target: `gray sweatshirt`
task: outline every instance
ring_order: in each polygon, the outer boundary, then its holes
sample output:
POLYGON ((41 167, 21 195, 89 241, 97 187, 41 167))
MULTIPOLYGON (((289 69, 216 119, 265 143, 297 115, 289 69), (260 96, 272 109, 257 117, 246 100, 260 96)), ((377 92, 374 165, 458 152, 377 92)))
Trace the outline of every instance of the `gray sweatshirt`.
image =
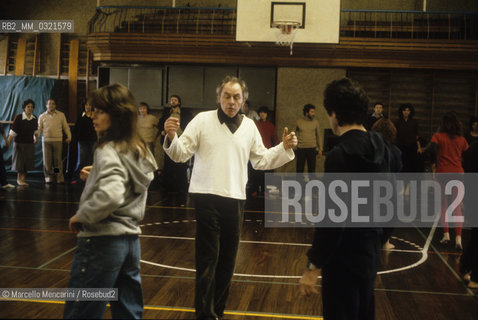
POLYGON ((138 224, 144 217, 147 196, 147 190, 157 168, 155 160, 149 150, 146 158, 141 157, 137 160, 131 151, 125 154, 116 150, 113 143, 109 143, 95 150, 94 163, 81 196, 77 217, 83 225, 83 231, 78 232, 78 237, 107 236, 114 236, 128 234, 141 234, 138 224))

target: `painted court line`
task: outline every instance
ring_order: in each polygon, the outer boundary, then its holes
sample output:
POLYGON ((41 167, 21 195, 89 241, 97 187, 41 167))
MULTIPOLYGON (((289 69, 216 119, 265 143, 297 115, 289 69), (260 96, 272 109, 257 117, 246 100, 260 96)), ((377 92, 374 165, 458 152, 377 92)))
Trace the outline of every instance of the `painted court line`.
POLYGON ((72 234, 74 233, 69 230, 63 230, 45 229, 37 229, 19 228, 0 228, 0 230, 13 231, 18 231, 37 232, 46 232, 63 233, 67 233, 72 234))
MULTIPOLYGON (((432 227, 424 245, 422 250, 421 251, 422 257, 416 262, 410 265, 399 268, 392 269, 388 270, 379 271, 376 275, 381 275, 390 273, 403 271, 411 269, 416 267, 422 264, 427 261, 428 257, 428 251, 439 220, 441 215, 437 215, 437 216, 432 227)), ((418 227, 417 230, 419 230, 418 227)))
POLYGON ((70 253, 75 250, 76 250, 77 247, 76 246, 64 252, 56 257, 37 267, 37 269, 41 269, 48 265, 49 264, 53 262, 70 253))
MULTIPOLYGON (((240 240, 241 243, 263 244, 274 245, 280 245, 299 246, 303 246, 310 247, 311 245, 312 244, 294 243, 274 242, 260 241, 256 241, 240 240)), ((150 238, 164 239, 181 240, 185 240, 192 241, 196 239, 193 237, 189 237, 169 236, 149 235, 143 235, 143 234, 139 237, 150 238)))
MULTIPOLYGON (((464 281, 455 271, 446 260, 435 247, 436 246, 431 245, 432 248, 437 254, 440 259, 446 266, 458 281, 460 281, 464 286, 468 293, 469 294, 473 296, 475 296, 474 292, 466 285, 464 281)), ((419 229, 419 233, 424 237, 424 234, 419 229)))
MULTIPOLYGON (((227 315, 238 316, 261 317, 268 318, 289 319, 293 319, 316 320, 323 319, 323 317, 319 316, 302 315, 288 314, 272 313, 260 312, 238 311, 226 311, 223 313, 227 315)), ((196 309, 188 307, 175 307, 161 306, 145 305, 144 310, 183 312, 194 313, 196 309)), ((0 298, 0 301, 7 301, 24 302, 37 303, 60 304, 65 304, 64 301, 35 300, 23 299, 10 299, 0 298)), ((109 303, 107 306, 109 307, 109 303)))
MULTIPOLYGON (((0 200, 14 202, 22 202, 39 203, 60 204, 79 204, 79 202, 77 201, 63 201, 35 200, 22 200, 18 199, 4 198, 5 199, 0 199, 0 200)), ((196 209, 192 207, 172 206, 167 206, 157 205, 157 201, 155 204, 151 205, 147 205, 146 208, 153 208, 170 209, 189 210, 193 210, 196 209)), ((271 212, 252 210, 244 210, 245 213, 272 213, 281 214, 281 212, 271 212)))

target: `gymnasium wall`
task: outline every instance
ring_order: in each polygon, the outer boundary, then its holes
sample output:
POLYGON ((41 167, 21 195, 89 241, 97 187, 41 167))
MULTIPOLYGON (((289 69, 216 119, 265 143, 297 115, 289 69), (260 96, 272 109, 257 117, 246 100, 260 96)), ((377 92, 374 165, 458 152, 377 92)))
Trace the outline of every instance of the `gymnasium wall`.
MULTIPOLYGON (((348 74, 359 78, 366 88, 372 92, 372 100, 382 99, 386 104, 389 100, 394 110, 401 100, 418 100, 417 104, 420 108, 420 117, 432 103, 439 104, 444 102, 445 98, 433 95, 433 92, 419 90, 421 85, 429 84, 435 81, 435 91, 440 93, 440 76, 407 76, 408 71, 391 79, 387 73, 384 77, 390 84, 380 82, 382 74, 374 72, 372 79, 367 78, 368 69, 351 72, 342 68, 329 69, 325 68, 278 68, 276 83, 276 123, 278 135, 281 136, 284 126, 294 129, 296 119, 302 115, 303 104, 310 103, 317 105, 317 116, 323 129, 329 127, 325 111, 322 106, 322 95, 326 84, 332 80, 342 77, 348 74), (401 85, 416 84, 416 90, 418 97, 412 97, 409 90, 401 85), (399 95, 406 91, 406 97, 399 95), (412 79, 418 79, 418 82, 411 82, 412 79), (376 92, 373 86, 379 86, 376 92)), ((80 35, 86 35, 88 22, 93 15, 98 2, 101 6, 114 5, 150 5, 164 6, 171 5, 172 1, 158 0, 63 0, 39 2, 35 0, 1 0, 0 5, 0 19, 68 19, 75 20, 75 32, 80 35)), ((423 0, 341 0, 341 9, 422 10, 423 0)), ((57 71, 59 34, 40 34, 40 67, 39 76, 56 76, 57 71)), ((433 11, 471 11, 478 12, 478 0, 427 0, 427 9, 433 11)), ((191 6, 206 7, 215 7, 220 4, 224 7, 235 7, 237 0, 176 0, 176 6, 185 6, 188 2, 191 6)), ((475 98, 476 87, 472 79, 466 82, 467 97, 475 98)), ((423 129, 425 134, 430 132, 435 126, 438 113, 431 118, 423 119, 429 124, 423 129)), ((6 41, 4 35, 0 34, 0 62, 4 59, 6 41)), ((295 162, 287 165, 283 170, 290 171, 295 171, 295 162)), ((323 166, 323 161, 318 162, 319 171, 323 166)), ((463 104, 472 106, 467 99, 463 104)))
MULTIPOLYGON (((75 21, 75 33, 86 36, 88 21, 94 14, 98 2, 101 6, 113 5, 156 6, 168 6, 172 4, 172 0, 80 0, 68 0, 46 1, 39 2, 35 0, 1 0, 0 5, 0 19, 59 19, 71 19, 75 21)), ((341 9, 395 10, 422 10, 423 0, 341 0, 341 9)), ((41 62, 39 75, 56 75, 56 69, 58 50, 58 34, 41 34, 41 62)), ((478 12, 478 1, 474 0, 427 0, 427 10, 434 11, 471 11, 478 12)), ((223 7, 236 7, 236 0, 176 0, 176 6, 184 6, 188 4, 193 7, 216 7, 219 3, 223 7)), ((5 48, 5 40, 0 33, 0 61, 4 60, 5 48)))
MULTIPOLYGON (((326 112, 323 106, 323 92, 326 86, 330 81, 344 77, 346 74, 346 69, 304 68, 278 68, 277 85, 276 116, 276 129, 280 140, 285 126, 294 131, 296 126, 296 121, 299 117, 303 116, 302 109, 305 104, 310 103, 316 105, 316 118, 319 120, 321 128, 330 128, 326 112)), ((282 167, 285 172, 295 172, 295 160, 282 167)), ((323 163, 324 157, 316 163, 318 171, 323 171, 323 163)), ((321 143, 323 147, 323 136, 321 143)))

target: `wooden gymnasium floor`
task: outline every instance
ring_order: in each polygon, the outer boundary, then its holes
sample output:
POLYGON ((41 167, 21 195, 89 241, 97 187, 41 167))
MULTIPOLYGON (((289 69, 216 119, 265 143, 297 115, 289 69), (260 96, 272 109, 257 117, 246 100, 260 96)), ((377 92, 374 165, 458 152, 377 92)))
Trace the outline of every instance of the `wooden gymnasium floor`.
MULTIPOLYGON (((46 186, 38 180, 26 188, 0 192, 0 288, 53 288, 66 287, 75 246, 75 235, 68 231, 68 219, 75 211, 81 191, 80 185, 56 185, 46 186)), ((297 282, 306 263, 305 253, 312 238, 312 229, 266 229, 263 224, 262 198, 247 202, 243 233, 225 319, 321 319, 322 308, 319 296, 306 298, 299 295, 297 282)), ((392 240, 397 245, 396 250, 382 253, 382 265, 376 283, 376 319, 448 319, 467 320, 478 319, 478 292, 469 290, 461 279, 457 268, 461 255, 450 247, 439 245, 440 230, 412 229, 397 229, 392 240)), ((194 269, 194 239, 195 227, 194 214, 189 201, 182 207, 174 196, 167 198, 153 190, 150 194, 141 240, 142 252, 142 274, 145 308, 144 318, 169 319, 193 319, 194 269)), ((0 318, 58 318, 62 316, 63 303, 42 301, 0 301, 0 318)), ((470 230, 464 230, 465 244, 470 230)), ((111 317, 107 310, 106 318, 111 317)))

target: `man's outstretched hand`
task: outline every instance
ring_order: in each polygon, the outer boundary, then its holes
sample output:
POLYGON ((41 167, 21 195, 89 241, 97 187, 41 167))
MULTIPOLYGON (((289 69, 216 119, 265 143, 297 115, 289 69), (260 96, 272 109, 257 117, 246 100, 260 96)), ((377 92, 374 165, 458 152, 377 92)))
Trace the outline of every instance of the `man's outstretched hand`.
POLYGON ((286 150, 289 149, 294 148, 296 147, 298 142, 296 134, 293 131, 289 133, 287 127, 284 128, 283 139, 283 143, 284 147, 286 150))

